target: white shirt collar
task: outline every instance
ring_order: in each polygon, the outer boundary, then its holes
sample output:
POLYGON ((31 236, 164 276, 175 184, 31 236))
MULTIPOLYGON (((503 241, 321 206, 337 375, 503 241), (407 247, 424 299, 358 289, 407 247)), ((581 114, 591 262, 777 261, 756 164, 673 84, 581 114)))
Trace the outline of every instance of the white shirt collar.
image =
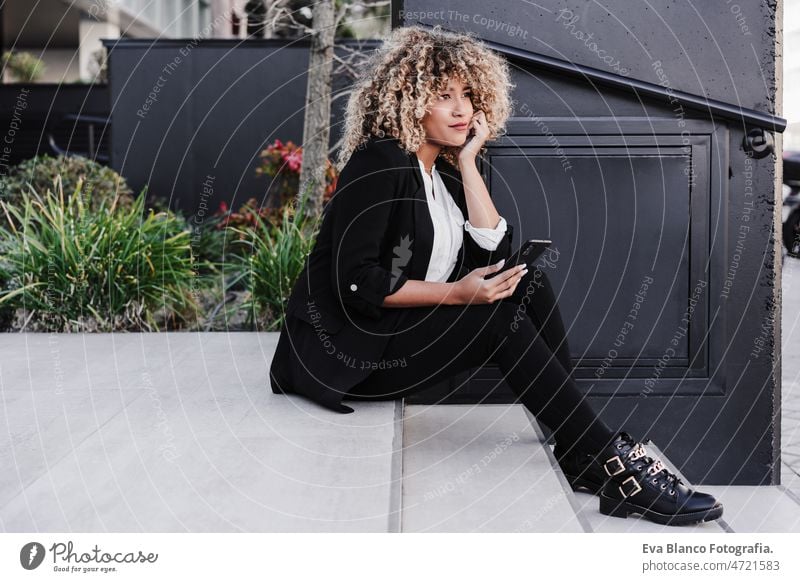
POLYGON ((436 170, 436 167, 434 162, 432 165, 431 174, 429 175, 425 170, 425 168, 423 162, 418 158, 417 158, 419 165, 424 176, 429 177, 433 175, 436 170))

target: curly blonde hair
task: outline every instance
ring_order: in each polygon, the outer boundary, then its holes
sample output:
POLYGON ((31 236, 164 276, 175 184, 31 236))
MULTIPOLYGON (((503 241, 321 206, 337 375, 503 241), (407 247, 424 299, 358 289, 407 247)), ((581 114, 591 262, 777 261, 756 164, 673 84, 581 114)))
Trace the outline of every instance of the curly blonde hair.
MULTIPOLYGON (((362 75, 356 82, 348 101, 345 114, 343 142, 338 154, 337 167, 341 170, 353 152, 371 136, 384 137, 388 135, 397 139, 408 153, 416 152, 425 140, 425 132, 421 122, 428 108, 445 88, 448 79, 457 79, 471 86, 473 108, 484 111, 490 135, 487 141, 495 139, 504 133, 505 124, 512 111, 511 91, 515 85, 511 83, 508 63, 504 58, 486 47, 470 33, 455 33, 444 30, 438 25, 432 28, 410 26, 398 27, 368 59, 362 75)), ((444 146, 439 156, 457 168, 459 147, 444 146)))

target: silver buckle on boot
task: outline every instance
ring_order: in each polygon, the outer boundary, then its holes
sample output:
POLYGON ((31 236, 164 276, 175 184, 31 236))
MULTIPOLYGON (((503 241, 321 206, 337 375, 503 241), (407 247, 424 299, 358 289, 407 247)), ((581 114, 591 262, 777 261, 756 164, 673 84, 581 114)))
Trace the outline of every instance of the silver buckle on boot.
POLYGON ((607 460, 603 465, 604 469, 609 476, 614 476, 625 471, 625 466, 618 455, 615 456, 607 460), (611 472, 608 467, 608 464, 613 461, 616 461, 617 467, 615 471, 611 472))
POLYGON ((618 486, 618 488, 622 496, 626 498, 632 496, 636 494, 642 490, 642 488, 634 477, 635 476, 631 475, 618 486), (632 482, 633 486, 635 486, 635 490, 629 493, 627 493, 623 490, 623 486, 629 482, 632 482))

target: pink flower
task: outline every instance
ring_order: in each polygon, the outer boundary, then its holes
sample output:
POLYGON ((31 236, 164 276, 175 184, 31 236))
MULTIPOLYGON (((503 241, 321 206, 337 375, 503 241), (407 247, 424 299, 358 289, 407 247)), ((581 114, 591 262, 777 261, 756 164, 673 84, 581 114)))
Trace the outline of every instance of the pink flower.
POLYGON ((284 162, 288 165, 289 169, 293 172, 297 172, 300 170, 302 162, 302 152, 299 150, 295 150, 284 154, 283 157, 284 162))

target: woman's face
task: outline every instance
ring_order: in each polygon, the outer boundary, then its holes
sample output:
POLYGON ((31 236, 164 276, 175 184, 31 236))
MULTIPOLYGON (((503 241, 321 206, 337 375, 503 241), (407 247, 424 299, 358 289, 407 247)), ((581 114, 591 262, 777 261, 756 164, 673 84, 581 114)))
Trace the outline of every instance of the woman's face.
POLYGON ((465 143, 468 133, 468 127, 474 112, 472 101, 472 94, 470 88, 457 79, 448 80, 446 88, 435 97, 433 102, 428 108, 421 122, 426 134, 427 141, 443 146, 461 146, 465 143))

